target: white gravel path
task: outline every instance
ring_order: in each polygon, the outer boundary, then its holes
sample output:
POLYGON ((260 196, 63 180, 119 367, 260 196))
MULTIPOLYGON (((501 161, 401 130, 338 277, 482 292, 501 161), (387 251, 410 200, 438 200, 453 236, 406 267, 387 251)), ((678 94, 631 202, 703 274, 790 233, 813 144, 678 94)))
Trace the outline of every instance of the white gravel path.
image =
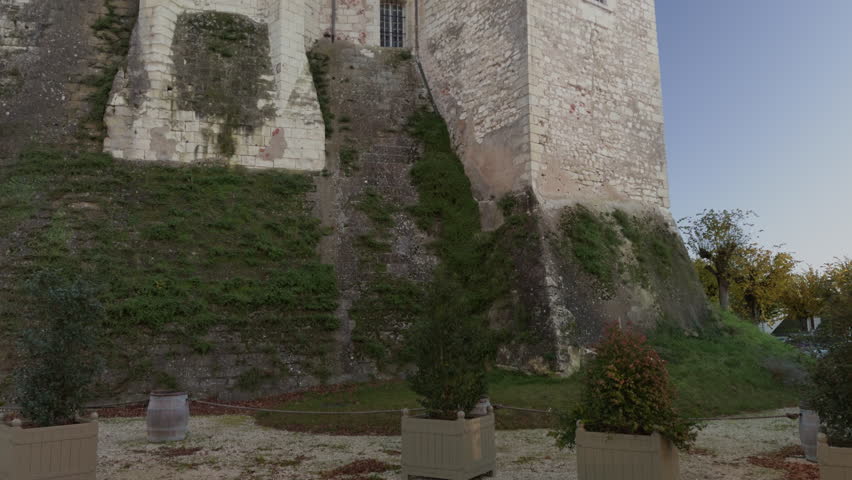
MULTIPOLYGON (((346 437, 288 432, 257 426, 251 417, 237 416, 192 417, 190 424, 191 434, 187 440, 162 446, 146 443, 144 419, 110 419, 101 421, 98 478, 102 480, 217 480, 278 479, 297 480, 398 479, 398 473, 394 471, 360 477, 329 477, 323 473, 359 460, 372 459, 399 466, 400 437, 346 437), (186 453, 178 456, 169 456, 162 453, 186 453)), ((781 480, 782 473, 747 464, 746 457, 798 443, 797 422, 786 419, 731 422, 727 421, 712 422, 700 435, 697 446, 703 454, 681 454, 682 480, 728 479, 781 480)), ((497 436, 498 468, 497 480, 576 480, 574 452, 558 450, 545 430, 508 431, 500 431, 497 436)), ((766 414, 788 413, 783 410, 766 414)))

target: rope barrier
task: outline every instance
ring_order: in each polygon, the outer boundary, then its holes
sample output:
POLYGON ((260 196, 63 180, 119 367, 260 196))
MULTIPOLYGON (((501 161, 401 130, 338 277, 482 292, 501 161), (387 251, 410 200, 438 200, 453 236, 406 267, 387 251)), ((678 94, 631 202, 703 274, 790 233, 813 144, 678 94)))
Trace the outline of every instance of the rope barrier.
POLYGON ((527 412, 531 413, 550 414, 555 414, 551 409, 543 410, 524 408, 514 407, 498 404, 494 404, 493 407, 497 410, 509 410, 527 412))
POLYGON ((796 413, 789 413, 791 414, 768 416, 759 416, 737 417, 720 417, 698 418, 689 418, 689 420, 698 421, 725 421, 748 420, 770 419, 787 418, 793 420, 798 419, 800 415, 796 413))
MULTIPOLYGON (((120 408, 129 406, 134 405, 138 405, 147 404, 149 400, 142 400, 140 401, 128 402, 120 403, 96 405, 86 405, 82 408, 88 410, 105 409, 120 408)), ((9 406, 0 406, 0 411, 20 411, 22 407, 18 406, 11 405, 9 406)))
MULTIPOLYGON (((198 400, 189 398, 191 402, 203 405, 232 409, 258 412, 297 415, 367 415, 401 413, 405 409, 360 411, 308 411, 271 409, 241 406, 198 400)), ((776 419, 786 418, 794 421, 801 416, 797 413, 790 413, 785 415, 755 416, 703 417, 687 419, 693 421, 730 421, 776 419)), ((496 410, 506 410, 549 415, 557 414, 550 407, 546 410, 515 407, 495 403, 492 407, 496 410)), ((148 400, 96 405, 87 405, 82 408, 90 410, 120 408, 135 405, 147 404, 148 400)), ((22 407, 14 406, 0 406, 0 411, 19 411, 22 407)), ((424 407, 423 408, 406 409, 410 412, 425 411, 424 407)))
MULTIPOLYGON (((790 414, 766 416, 749 416, 741 417, 737 416, 733 417, 708 417, 690 418, 687 420, 698 421, 727 421, 750 420, 773 419, 785 418, 793 420, 798 419, 800 415, 796 413, 790 413, 790 414)), ((499 404, 495 404, 494 409, 501 409, 552 415, 556 413, 551 409, 544 410, 513 407, 499 404)))
MULTIPOLYGON (((206 405, 219 407, 270 413, 306 415, 371 415, 375 414, 402 413, 403 409, 364 411, 356 411, 352 412, 346 411, 331 412, 327 411, 306 411, 286 410, 268 409, 230 405, 192 399, 189 401, 196 403, 206 405)), ((407 409, 411 412, 418 411, 425 411, 422 407, 417 409, 407 409)))

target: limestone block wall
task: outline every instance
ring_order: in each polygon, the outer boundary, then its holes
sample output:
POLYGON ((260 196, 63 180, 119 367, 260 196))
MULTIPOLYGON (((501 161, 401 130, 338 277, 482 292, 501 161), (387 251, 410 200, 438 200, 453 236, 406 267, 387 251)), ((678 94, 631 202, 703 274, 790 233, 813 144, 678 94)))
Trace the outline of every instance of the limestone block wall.
MULTIPOLYGON (((335 39, 368 46, 380 46, 380 0, 336 0, 335 39)), ((319 0, 323 2, 320 13, 321 25, 324 34, 331 35, 332 0, 319 0)))
POLYGON ((556 207, 575 201, 635 201, 645 205, 667 209, 669 205, 663 125, 663 115, 654 0, 610 0, 610 8, 604 8, 593 0, 536 0, 529 2, 530 116, 532 186, 540 201, 547 207, 556 207))
POLYGON ((529 89, 526 12, 527 0, 496 0, 469 2, 450 0, 420 1, 419 27, 420 43, 419 57, 436 103, 447 123, 479 200, 487 202, 513 190, 518 190, 529 184, 529 89))
POLYGON ((127 71, 119 74, 115 82, 106 118, 109 133, 104 149, 118 158, 188 162, 225 158, 232 163, 256 168, 282 168, 300 170, 320 170, 325 167, 324 129, 320 110, 305 54, 306 26, 306 0, 245 0, 238 2, 230 0, 141 0, 139 19, 133 38, 127 71), (267 102, 257 107, 267 111, 270 106, 275 113, 260 125, 239 127, 234 136, 233 154, 229 155, 216 139, 229 132, 229 126, 219 118, 211 118, 196 111, 179 109, 175 56, 175 35, 180 15, 214 11, 244 16, 268 28, 271 72, 259 80, 272 83, 267 102))

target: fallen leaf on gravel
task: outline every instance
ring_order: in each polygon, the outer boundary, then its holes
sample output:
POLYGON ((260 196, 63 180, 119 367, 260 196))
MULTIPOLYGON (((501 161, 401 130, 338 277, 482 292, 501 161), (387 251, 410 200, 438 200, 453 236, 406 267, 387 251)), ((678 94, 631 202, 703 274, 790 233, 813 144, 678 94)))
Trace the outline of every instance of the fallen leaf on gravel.
POLYGON ((203 449, 202 447, 188 448, 190 447, 179 447, 173 448, 165 447, 161 447, 161 448, 151 451, 152 454, 159 456, 168 458, 193 455, 197 453, 203 449))
POLYGON ((819 468, 813 464, 800 463, 787 461, 787 458, 791 457, 804 456, 801 446, 789 446, 761 455, 748 457, 748 463, 766 468, 783 471, 786 473, 785 480, 820 480, 819 468))
POLYGON ((336 479, 350 477, 346 480, 358 480, 350 478, 352 476, 360 476, 364 474, 375 473, 381 473, 392 470, 397 470, 398 467, 387 463, 372 459, 358 460, 346 465, 323 473, 323 479, 336 479))

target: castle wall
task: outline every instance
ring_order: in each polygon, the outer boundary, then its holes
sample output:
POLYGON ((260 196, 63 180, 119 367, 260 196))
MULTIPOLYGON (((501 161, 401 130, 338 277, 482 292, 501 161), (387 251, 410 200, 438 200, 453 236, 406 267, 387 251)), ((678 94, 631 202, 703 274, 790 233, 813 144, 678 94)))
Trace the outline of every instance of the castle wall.
POLYGON ((323 33, 321 29, 321 20, 320 16, 322 8, 322 3, 330 0, 309 0, 304 2, 305 14, 305 47, 308 51, 314 43, 316 41, 323 37, 323 33))
MULTIPOLYGON (((104 40, 98 37, 91 26, 108 12, 103 0, 76 0, 72 2, 49 0, 0 0, 0 157, 13 156, 29 144, 90 146, 90 136, 96 138, 97 126, 90 126, 87 121, 91 108, 89 97, 94 91, 88 79, 99 76, 113 60, 104 50, 108 50, 104 40)), ((111 0, 110 4, 117 15, 135 17, 136 0, 111 0)))
MULTIPOLYGON (((380 46, 380 0, 336 0, 336 6, 335 39, 368 46, 380 46)), ((331 35, 332 0, 322 0, 321 16, 322 30, 331 35)))
POLYGON ((420 59, 438 108, 446 120, 479 200, 486 202, 527 185, 529 181, 529 128, 527 51, 526 0, 495 0, 487 2, 459 2, 455 0, 420 1, 420 59))
MULTIPOLYGON (((320 170, 325 166, 324 127, 304 48, 306 37, 306 0, 256 0, 240 2, 228 0, 141 0, 139 20, 133 38, 127 72, 118 74, 106 118, 109 133, 104 149, 118 158, 141 160, 162 160, 188 162, 227 157, 230 162, 248 167, 320 170), (259 125, 239 126, 234 135, 234 153, 229 155, 218 139, 231 128, 220 118, 212 118, 195 111, 179 108, 175 60, 175 34, 180 15, 212 11, 241 15, 268 27, 271 71, 257 79, 243 79, 247 81, 268 82, 273 86, 263 95, 269 99, 250 108, 274 109, 274 114, 259 125)), ((213 75, 242 75, 244 72, 209 72, 213 75)), ((258 101, 247 96, 246 102, 258 101)))
POLYGON ((654 0, 610 0, 611 11, 590 0, 537 0, 529 2, 531 171, 533 189, 544 206, 556 206, 575 201, 633 201, 655 207, 668 208, 669 202, 663 129, 663 115, 654 0))

